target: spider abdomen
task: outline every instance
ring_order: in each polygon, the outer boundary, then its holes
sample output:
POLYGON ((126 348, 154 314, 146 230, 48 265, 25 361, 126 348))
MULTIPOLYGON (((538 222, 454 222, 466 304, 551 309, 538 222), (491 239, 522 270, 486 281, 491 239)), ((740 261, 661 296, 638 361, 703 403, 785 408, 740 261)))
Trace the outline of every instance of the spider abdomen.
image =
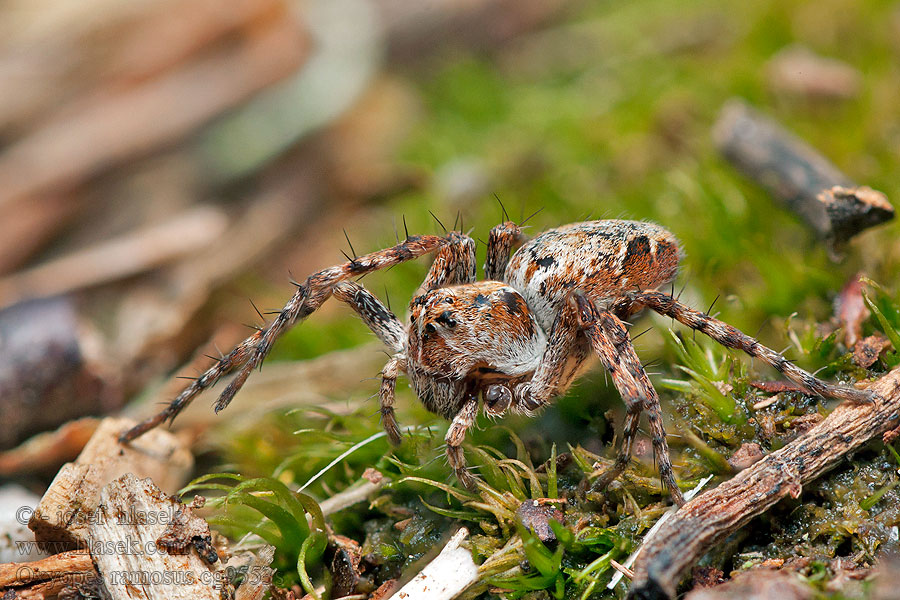
POLYGON ((595 301, 621 298, 627 291, 653 289, 674 279, 677 273, 681 252, 677 239, 666 229, 653 223, 619 220, 598 220, 571 224, 544 232, 526 243, 513 254, 505 271, 505 281, 523 295, 541 326, 548 332, 558 311, 573 291, 581 291, 595 301))

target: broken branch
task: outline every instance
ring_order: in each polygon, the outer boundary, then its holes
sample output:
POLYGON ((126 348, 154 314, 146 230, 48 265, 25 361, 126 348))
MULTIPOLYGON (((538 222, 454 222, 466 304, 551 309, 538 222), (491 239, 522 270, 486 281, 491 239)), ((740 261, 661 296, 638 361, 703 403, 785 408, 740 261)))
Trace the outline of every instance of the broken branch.
POLYGON ((714 127, 713 136, 720 152, 742 172, 784 202, 787 207, 805 220, 833 251, 865 229, 893 219, 894 210, 883 193, 864 186, 859 186, 810 146, 786 131, 777 123, 756 111, 742 101, 732 100, 725 105, 714 127))
POLYGON ((837 407, 824 421, 783 448, 770 454, 714 489, 685 504, 655 534, 648 537, 635 567, 635 576, 628 598, 651 599, 674 598, 680 576, 711 548, 789 494, 796 497, 802 486, 834 467, 850 453, 891 429, 900 418, 900 367, 879 379, 870 387, 880 396, 874 404, 856 404, 845 402, 837 407))

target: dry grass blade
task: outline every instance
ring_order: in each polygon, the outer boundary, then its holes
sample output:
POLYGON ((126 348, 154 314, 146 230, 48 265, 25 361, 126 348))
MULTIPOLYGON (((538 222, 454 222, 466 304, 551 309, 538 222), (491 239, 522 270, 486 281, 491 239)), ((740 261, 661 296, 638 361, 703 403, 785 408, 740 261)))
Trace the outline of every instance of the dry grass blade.
POLYGON ((148 226, 115 239, 109 240, 0 280, 0 306, 9 305, 31 297, 56 295, 126 277, 151 269, 164 263, 201 250, 220 237, 229 223, 223 211, 209 206, 198 206, 164 223, 148 226))

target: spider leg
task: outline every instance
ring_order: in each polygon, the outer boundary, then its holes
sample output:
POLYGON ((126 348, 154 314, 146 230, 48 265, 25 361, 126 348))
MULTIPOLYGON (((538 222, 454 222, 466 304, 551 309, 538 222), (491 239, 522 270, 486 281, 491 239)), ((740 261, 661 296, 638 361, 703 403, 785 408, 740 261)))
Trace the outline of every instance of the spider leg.
POLYGON ((406 330, 404 326, 397 318, 380 300, 358 283, 345 281, 335 286, 333 292, 335 298, 350 305, 357 313, 369 329, 389 348, 396 353, 402 352, 405 342, 406 330))
POLYGON ((467 236, 456 232, 450 232, 445 239, 447 243, 439 248, 435 255, 435 258, 421 287, 419 293, 458 284, 471 283, 476 281, 476 267, 475 242, 467 236))
POLYGON ((622 443, 615 464, 599 478, 595 485, 599 489, 603 489, 622 473, 628 464, 641 410, 646 410, 650 426, 652 442, 660 476, 676 504, 680 506, 685 503, 674 476, 662 416, 659 397, 651 383, 635 351, 623 322, 611 312, 597 309, 592 302, 579 292, 572 296, 577 309, 579 325, 590 341, 592 347, 611 376, 627 407, 622 443))
MULTIPOLYGON (((343 282, 333 288, 335 297, 349 304, 383 343, 396 352, 382 370, 382 384, 380 390, 380 409, 383 426, 391 442, 396 445, 401 442, 401 432, 395 417, 394 404, 396 381, 400 373, 407 371, 407 359, 404 353, 406 345, 406 328, 379 300, 362 286, 353 282, 343 282)), ((450 232, 445 239, 447 243, 438 249, 421 289, 425 291, 445 286, 472 282, 476 280, 475 263, 475 245, 472 239, 457 232, 450 232)))
POLYGON ((806 371, 796 366, 781 354, 763 345, 756 340, 730 325, 707 314, 692 309, 667 294, 655 291, 644 291, 628 294, 631 300, 703 333, 724 346, 739 349, 751 356, 760 359, 782 373, 786 378, 800 386, 809 393, 828 398, 870 403, 875 400, 872 391, 854 389, 849 387, 828 384, 806 371))
MULTIPOLYGON (((592 487, 597 490, 604 490, 624 472, 630 462, 633 443, 638 430, 640 415, 642 411, 642 402, 632 400, 625 400, 627 410, 623 426, 621 443, 614 464, 601 475, 594 483, 592 487)), ((617 387, 622 384, 613 377, 617 387)), ((622 393, 623 400, 627 397, 622 393)))
POLYGON ((485 279, 490 280, 502 281, 510 256, 511 250, 521 244, 525 238, 520 227, 512 221, 507 221, 492 228, 488 239, 486 260, 484 266, 484 273, 485 279))
POLYGON ((532 414, 566 391, 569 387, 589 354, 589 349, 583 339, 579 334, 580 330, 576 312, 570 305, 564 305, 557 315, 548 336, 547 344, 538 367, 529 381, 516 387, 516 406, 528 414, 532 414))
POLYGON ((382 370, 382 382, 380 390, 380 409, 382 424, 392 444, 397 445, 401 442, 401 432, 395 417, 394 405, 396 382, 399 373, 406 370, 406 356, 401 353, 396 353, 392 357, 382 370))
POLYGON ((477 398, 473 397, 465 402, 454 418, 445 437, 448 462, 455 472, 458 480, 468 489, 474 489, 475 479, 466 468, 464 455, 461 447, 468 429, 474 425, 478 408, 477 398))
POLYGON ((396 246, 361 256, 339 265, 315 273, 298 286, 295 293, 272 322, 237 345, 234 349, 195 380, 174 400, 162 411, 140 423, 120 436, 120 442, 128 442, 167 420, 173 420, 199 393, 215 384, 219 378, 235 369, 241 369, 221 394, 215 405, 216 413, 225 408, 244 383, 253 369, 261 363, 278 337, 291 326, 304 319, 317 309, 331 296, 335 286, 343 281, 414 259, 445 246, 450 242, 451 235, 447 237, 433 236, 411 236, 396 246))
POLYGON ((364 322, 384 344, 393 350, 394 354, 382 370, 382 381, 379 394, 380 398, 380 411, 382 424, 392 444, 397 445, 401 442, 401 432, 395 416, 394 403, 397 376, 406 370, 406 357, 403 353, 406 329, 403 325, 378 299, 362 286, 354 282, 343 282, 334 287, 335 298, 347 303, 357 312, 364 322))

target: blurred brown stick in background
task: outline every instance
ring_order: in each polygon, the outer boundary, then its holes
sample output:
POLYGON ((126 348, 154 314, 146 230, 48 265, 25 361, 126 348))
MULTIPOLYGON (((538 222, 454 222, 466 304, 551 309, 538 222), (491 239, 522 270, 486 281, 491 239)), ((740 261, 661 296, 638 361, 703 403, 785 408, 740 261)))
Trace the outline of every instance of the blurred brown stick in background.
POLYGON ((811 147, 786 131, 777 123, 756 111, 740 100, 732 100, 724 106, 712 133, 720 152, 750 179, 764 187, 807 222, 819 236, 825 240, 833 254, 852 237, 865 229, 892 219, 895 211, 884 194, 865 186, 859 186, 811 147))

